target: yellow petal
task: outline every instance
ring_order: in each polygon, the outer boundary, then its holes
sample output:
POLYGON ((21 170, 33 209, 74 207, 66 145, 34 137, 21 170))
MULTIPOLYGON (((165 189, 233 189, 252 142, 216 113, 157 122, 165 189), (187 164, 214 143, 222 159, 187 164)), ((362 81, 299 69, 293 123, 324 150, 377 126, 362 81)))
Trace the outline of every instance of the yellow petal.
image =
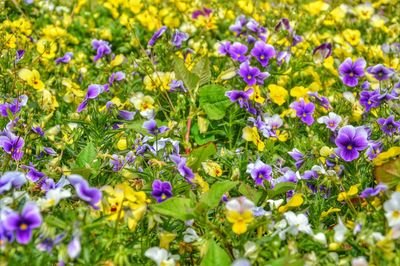
POLYGON ((111 67, 114 67, 119 65, 122 64, 125 58, 122 54, 120 54, 116 56, 115 57, 110 63, 111 67))
POLYGON ((28 81, 32 80, 33 76, 33 74, 31 70, 23 68, 25 69, 21 69, 18 73, 18 75, 22 80, 26 81, 28 81))

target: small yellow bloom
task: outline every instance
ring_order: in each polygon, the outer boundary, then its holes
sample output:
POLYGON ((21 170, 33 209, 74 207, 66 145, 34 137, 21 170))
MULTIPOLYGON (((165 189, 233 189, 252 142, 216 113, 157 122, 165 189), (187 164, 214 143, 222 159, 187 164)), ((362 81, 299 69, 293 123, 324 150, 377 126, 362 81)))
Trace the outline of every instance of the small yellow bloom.
POLYGON ((263 141, 261 140, 258 132, 256 127, 246 127, 243 129, 243 133, 242 137, 247 141, 251 141, 256 145, 258 150, 261 151, 263 151, 265 147, 265 145, 263 141))
POLYGON ((126 150, 127 148, 127 139, 124 137, 122 137, 122 139, 121 137, 117 143, 117 148, 120 150, 126 150))
POLYGON ((241 213, 236 211, 227 211, 227 220, 231 223, 233 223, 232 228, 233 232, 238 235, 246 232, 248 224, 252 222, 253 218, 253 214, 251 210, 247 210, 241 213))
POLYGON ((295 86, 297 87, 293 87, 290 91, 290 96, 297 98, 295 99, 305 98, 307 97, 308 89, 303 87, 304 86, 295 86))
POLYGON ((288 204, 279 207, 278 211, 282 213, 285 212, 291 208, 295 208, 300 206, 302 205, 304 201, 303 196, 302 194, 296 194, 286 203, 288 204))
POLYGON ((327 211, 323 211, 321 214, 320 219, 322 219, 326 217, 332 213, 339 212, 342 210, 338 208, 334 208, 332 207, 327 211))
POLYGON ((347 192, 343 192, 339 193, 337 200, 339 201, 343 201, 349 199, 358 194, 358 187, 361 185, 359 184, 351 186, 347 192))
POLYGON ((347 29, 343 31, 343 36, 345 40, 349 43, 351 44, 349 45, 355 46, 359 44, 360 43, 361 35, 360 31, 358 30, 347 29))
POLYGON ((200 186, 202 194, 203 193, 204 193, 208 191, 209 189, 209 184, 197 173, 195 173, 195 176, 193 182, 198 185, 200 186))
POLYGON ((280 106, 284 104, 289 95, 288 91, 284 88, 280 86, 274 84, 270 84, 268 87, 270 93, 270 97, 272 101, 280 106))
POLYGON ((32 86, 34 89, 41 90, 44 88, 44 84, 40 79, 40 75, 38 71, 34 69, 32 71, 28 69, 24 68, 19 71, 18 75, 22 80, 26 81, 28 85, 32 86))
POLYGON ((116 55, 114 59, 110 62, 110 66, 113 67, 117 66, 122 64, 125 59, 125 57, 121 54, 117 55, 116 55))

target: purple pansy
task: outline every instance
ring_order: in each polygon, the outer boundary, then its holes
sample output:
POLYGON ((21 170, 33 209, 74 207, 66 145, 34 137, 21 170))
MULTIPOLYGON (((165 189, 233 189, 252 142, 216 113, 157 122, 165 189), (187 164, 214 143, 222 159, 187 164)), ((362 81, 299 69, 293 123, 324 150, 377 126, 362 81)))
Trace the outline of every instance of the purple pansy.
POLYGON ((392 68, 388 68, 381 64, 377 64, 377 65, 370 67, 367 68, 367 72, 372 75, 374 76, 374 78, 380 81, 389 79, 395 72, 392 68))
POLYGON ((86 92, 85 98, 78 107, 77 110, 78 113, 84 110, 87 106, 88 100, 97 98, 98 96, 106 90, 106 85, 108 86, 108 84, 105 85, 93 84, 92 84, 88 86, 87 94, 86 92))
POLYGON ((212 12, 212 10, 208 8, 204 7, 203 8, 199 10, 195 10, 192 14, 192 19, 196 19, 200 16, 209 17, 212 12))
POLYGON ((348 125, 343 127, 339 130, 338 135, 336 138, 335 142, 338 148, 337 152, 340 156, 340 157, 346 161, 353 161, 359 157, 359 152, 367 148, 368 146, 368 134, 364 127, 355 127, 348 125))
POLYGON ((24 174, 20 172, 12 171, 14 172, 5 172, 0 178, 0 195, 14 187, 18 189, 23 186, 26 182, 26 178, 24 174))
POLYGON ((155 120, 153 119, 149 120, 144 122, 142 127, 147 130, 148 133, 152 135, 157 135, 165 132, 170 129, 166 126, 157 127, 157 124, 155 120))
POLYGON ((318 63, 320 63, 325 59, 329 57, 332 53, 332 44, 330 43, 323 43, 315 48, 312 53, 314 61, 318 63))
POLYGON ((375 108, 379 106, 381 102, 380 99, 380 94, 378 88, 377 90, 371 91, 367 91, 365 90, 360 93, 360 104, 365 107, 366 111, 369 112, 371 108, 375 108))
POLYGON ((180 30, 175 30, 175 31, 172 37, 172 45, 178 48, 180 48, 181 47, 183 42, 187 40, 188 40, 189 36, 187 33, 179 31, 180 30))
POLYGON ((157 202, 161 202, 169 198, 173 195, 172 192, 172 187, 170 182, 166 181, 167 182, 161 182, 163 181, 156 179, 158 180, 154 180, 152 184, 152 196, 156 198, 157 202))
POLYGON ((300 118, 302 122, 308 124, 306 125, 311 126, 312 125, 314 121, 313 115, 315 108, 315 106, 312 102, 306 103, 303 98, 299 98, 301 99, 297 102, 294 102, 289 106, 296 111, 296 116, 300 118))
POLYGON ((117 71, 119 72, 115 72, 110 75, 112 76, 110 76, 108 81, 110 86, 116 81, 121 81, 125 79, 126 77, 125 73, 121 71, 117 71))
POLYGON ((365 76, 364 69, 366 65, 366 61, 362 58, 360 58, 353 62, 351 58, 347 58, 339 67, 339 73, 341 77, 344 84, 350 87, 354 87, 357 86, 360 77, 361 77, 365 76))
POLYGON ((90 187, 88 183, 82 176, 75 174, 74 174, 67 177, 72 186, 74 187, 77 193, 78 197, 90 204, 95 210, 99 209, 98 204, 100 202, 102 195, 100 190, 96 188, 92 187, 90 187))
POLYGON ((400 121, 396 121, 395 122, 393 114, 387 118, 388 119, 382 118, 377 119, 377 123, 379 124, 382 131, 388 135, 392 136, 392 134, 399 132, 400 126, 400 121))
POLYGON ((325 124, 327 128, 331 130, 331 131, 335 131, 335 130, 342 120, 341 116, 340 116, 333 112, 330 112, 328 116, 324 116, 317 119, 317 122, 320 124, 325 124))
POLYGON ((368 147, 365 153, 368 157, 369 160, 372 160, 377 157, 378 154, 382 152, 382 148, 383 146, 382 142, 378 141, 371 141, 368 143, 368 147))
POLYGON ((247 84, 247 85, 252 86, 256 84, 258 84, 263 85, 264 81, 264 79, 268 77, 270 73, 266 72, 262 72, 256 67, 252 67, 250 66, 248 61, 245 62, 241 64, 238 72, 239 74, 247 84))
POLYGON ((33 132, 34 132, 42 137, 44 136, 44 132, 42 128, 39 126, 32 126, 32 128, 31 128, 33 132))
POLYGON ((71 52, 67 52, 64 56, 56 59, 55 62, 57 64, 63 63, 65 64, 71 61, 73 57, 73 53, 71 52))
POLYGON ((374 188, 367 188, 361 192, 360 197, 362 198, 366 198, 374 196, 377 196, 379 193, 388 189, 388 186, 382 183, 380 183, 374 188))
POLYGON ((31 162, 29 166, 25 165, 22 165, 21 168, 28 171, 26 175, 27 178, 33 182, 36 182, 42 178, 46 176, 45 174, 37 170, 31 162))
POLYGON ((227 41, 223 42, 220 42, 219 45, 218 49, 218 53, 222 55, 229 55, 230 50, 231 42, 227 41))
POLYGON ((166 26, 162 26, 161 28, 156 31, 148 42, 148 46, 152 47, 153 46, 154 46, 156 42, 164 33, 167 29, 167 27, 166 26))
POLYGON ((169 85, 170 89, 169 92, 187 92, 188 90, 184 85, 182 80, 172 80, 170 84, 169 85))
POLYGON ((39 227, 42 223, 42 218, 39 209, 34 202, 29 202, 25 204, 25 205, 21 213, 12 212, 8 214, 4 221, 4 225, 7 230, 12 231, 16 233, 16 239, 18 243, 23 244, 27 244, 31 241, 32 235, 32 230, 39 227))
POLYGON ((245 24, 246 26, 247 20, 244 15, 240 15, 242 16, 237 17, 235 23, 236 24, 231 25, 228 29, 237 34, 235 35, 238 36, 243 33, 244 29, 245 24))
POLYGON ((269 45, 262 41, 257 41, 254 46, 254 47, 251 51, 251 55, 255 57, 260 63, 263 67, 266 67, 268 64, 269 60, 275 56, 276 54, 275 50, 273 46, 269 45))
POLYGON ((236 90, 228 91, 225 93, 225 96, 229 97, 230 101, 234 102, 238 102, 241 108, 242 108, 249 98, 250 96, 250 95, 255 91, 251 88, 246 91, 240 91, 236 90))
POLYGON ((247 56, 244 55, 248 52, 248 47, 245 45, 238 42, 234 42, 236 43, 231 44, 229 48, 229 54, 232 59, 236 61, 243 62, 247 60, 247 56))
POLYGON ((305 158, 304 154, 300 152, 297 148, 295 148, 291 151, 287 153, 295 160, 295 165, 298 170, 304 162, 305 158))
POLYGON ((17 114, 21 109, 21 107, 25 106, 27 104, 28 98, 26 95, 22 95, 12 101, 12 103, 4 103, 0 104, 0 115, 4 117, 8 117, 8 113, 10 112, 13 115, 17 114))
POLYGON ((93 50, 96 50, 96 54, 93 59, 95 63, 97 61, 106 55, 107 55, 111 53, 111 45, 106 41, 94 39, 92 42, 92 46, 93 50))
POLYGON ((17 63, 21 60, 25 53, 25 50, 19 49, 21 50, 17 50, 16 53, 15 63, 17 63))
POLYGON ((247 171, 245 172, 249 173, 257 185, 263 186, 263 184, 265 180, 270 182, 272 178, 272 167, 264 163, 259 159, 257 159, 255 163, 250 163, 247 167, 247 171))
POLYGON ((125 110, 119 110, 118 113, 118 117, 122 119, 130 121, 131 120, 133 120, 136 113, 137 112, 132 112, 125 110))
POLYGON ((10 131, 8 130, 4 130, 4 131, 0 133, 0 145, 6 153, 10 154, 13 159, 17 161, 21 159, 24 153, 22 149, 25 143, 23 138, 19 136, 17 136, 10 131))
POLYGON ((193 171, 186 165, 186 158, 181 157, 178 155, 170 155, 170 159, 177 165, 178 172, 190 183, 192 183, 191 181, 194 177, 193 171))

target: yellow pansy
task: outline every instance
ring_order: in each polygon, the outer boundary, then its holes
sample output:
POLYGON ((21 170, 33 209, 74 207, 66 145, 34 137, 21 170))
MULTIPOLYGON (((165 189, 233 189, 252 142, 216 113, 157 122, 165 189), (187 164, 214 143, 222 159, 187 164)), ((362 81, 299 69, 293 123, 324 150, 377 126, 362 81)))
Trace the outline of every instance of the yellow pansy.
POLYGON ((57 49, 57 44, 53 41, 49 39, 41 39, 37 41, 36 47, 38 52, 41 56, 43 58, 47 59, 51 59, 55 57, 57 49))
POLYGON ((290 91, 290 96, 297 98, 295 99, 305 98, 307 97, 308 89, 303 87, 304 86, 295 86, 297 87, 293 87, 290 91))
POLYGON ((361 185, 359 184, 351 186, 347 192, 342 192, 338 194, 337 200, 339 201, 343 201, 349 199, 358 194, 358 187, 361 185))
POLYGON ((110 66, 113 67, 117 66, 122 64, 125 58, 122 54, 118 54, 120 55, 116 55, 112 61, 110 62, 110 66))
POLYGON ((374 13, 374 8, 369 4, 362 4, 355 7, 354 11, 357 17, 361 19, 362 20, 367 20, 371 18, 374 13))
POLYGON ((212 161, 207 161, 202 163, 202 166, 205 172, 209 175, 213 177, 218 177, 222 175, 222 170, 221 166, 217 163, 212 161))
POLYGON ((18 73, 18 76, 23 80, 27 82, 27 84, 33 87, 34 89, 41 90, 44 88, 44 84, 40 79, 40 75, 38 71, 34 69, 32 71, 28 69, 24 68, 25 69, 21 69, 18 73))
POLYGON ((280 106, 284 104, 289 94, 287 90, 284 88, 280 86, 274 84, 270 84, 268 87, 268 89, 270 93, 270 95, 269 95, 272 101, 280 106))
POLYGON ((260 138, 258 131, 256 127, 246 127, 243 129, 243 133, 242 137, 247 141, 251 141, 256 145, 258 150, 261 151, 263 151, 265 147, 265 145, 263 141, 260 138))
MULTIPOLYGON (((258 103, 263 104, 265 102, 265 98, 263 96, 262 98, 260 87, 257 85, 255 85, 251 87, 253 89, 253 93, 250 95, 250 99, 253 100, 258 103)), ((249 87, 248 89, 250 89, 249 87)), ((247 92, 247 89, 246 90, 247 92)))
POLYGON ((400 147, 398 146, 394 147, 392 147, 387 151, 381 153, 374 159, 373 160, 373 164, 377 166, 379 166, 389 161, 390 159, 400 155, 400 147))
POLYGON ((342 210, 339 208, 334 208, 332 207, 327 210, 329 211, 323 211, 320 216, 320 219, 323 219, 332 213, 339 212, 342 210))
POLYGON ((303 8, 309 13, 314 16, 322 14, 320 13, 329 9, 329 4, 326 3, 322 1, 316 1, 303 5, 303 8))
POLYGON ((278 210, 281 213, 285 212, 290 209, 298 207, 302 205, 304 201, 303 196, 302 194, 296 194, 285 204, 287 205, 280 206, 278 210))
POLYGON ((117 148, 120 150, 126 150, 127 148, 127 139, 125 137, 121 137, 118 141, 117 144, 117 148))
POLYGON ((236 211, 227 211, 227 220, 231 223, 233 223, 232 227, 232 231, 236 234, 241 234, 246 232, 248 224, 251 223, 254 218, 251 210, 247 210, 241 213, 240 213, 236 211))
POLYGON ((344 39, 349 43, 351 44, 349 45, 355 46, 359 44, 360 43, 361 35, 360 31, 358 30, 357 30, 348 29, 344 30, 342 34, 343 34, 344 39))

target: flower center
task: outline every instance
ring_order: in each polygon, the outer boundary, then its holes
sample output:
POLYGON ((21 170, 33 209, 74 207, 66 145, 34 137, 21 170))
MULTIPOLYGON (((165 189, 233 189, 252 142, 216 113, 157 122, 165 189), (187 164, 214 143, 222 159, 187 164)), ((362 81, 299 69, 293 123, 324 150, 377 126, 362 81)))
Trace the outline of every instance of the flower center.
POLYGON ((28 227, 29 226, 25 223, 23 223, 19 225, 19 228, 22 230, 26 230, 28 227))
POLYGON ((305 117, 308 115, 305 113, 304 112, 302 116, 305 117))
POLYGON ((333 122, 329 122, 329 126, 332 127, 334 126, 334 123, 333 122))
POLYGON ((352 150, 353 148, 353 146, 352 145, 348 145, 347 148, 348 150, 352 150))
POLYGON ((161 199, 165 200, 167 197, 165 194, 162 194, 161 199))
POLYGON ((352 72, 350 72, 349 76, 352 77, 354 76, 354 73, 352 72))
POLYGON ((396 210, 398 211, 393 211, 393 216, 392 214, 393 218, 400 218, 400 211, 396 210))
POLYGON ((251 75, 247 75, 247 79, 251 80, 250 79, 253 77, 251 75))
POLYGON ((264 60, 265 58, 264 54, 263 56, 262 54, 260 57, 261 60, 264 60))

